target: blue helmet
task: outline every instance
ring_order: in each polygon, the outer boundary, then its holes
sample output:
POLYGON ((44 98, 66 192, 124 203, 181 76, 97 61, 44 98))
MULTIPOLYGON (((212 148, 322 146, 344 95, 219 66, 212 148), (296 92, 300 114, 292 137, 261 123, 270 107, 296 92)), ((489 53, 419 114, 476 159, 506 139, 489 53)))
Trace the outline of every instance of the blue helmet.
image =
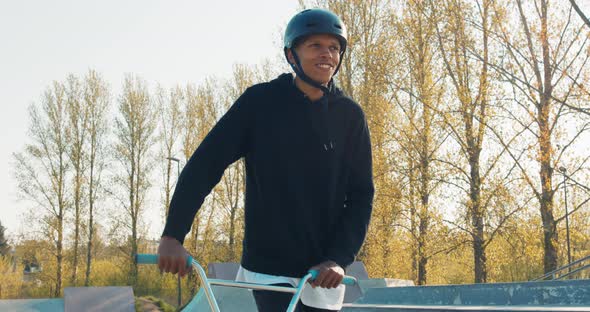
POLYGON ((316 8, 314 9, 307 9, 295 15, 289 22, 285 31, 284 40, 284 48, 288 49, 292 48, 296 45, 298 40, 306 36, 316 34, 330 34, 335 36, 339 39, 341 46, 341 53, 345 51, 347 44, 347 34, 345 25, 339 17, 331 11, 323 9, 316 8))

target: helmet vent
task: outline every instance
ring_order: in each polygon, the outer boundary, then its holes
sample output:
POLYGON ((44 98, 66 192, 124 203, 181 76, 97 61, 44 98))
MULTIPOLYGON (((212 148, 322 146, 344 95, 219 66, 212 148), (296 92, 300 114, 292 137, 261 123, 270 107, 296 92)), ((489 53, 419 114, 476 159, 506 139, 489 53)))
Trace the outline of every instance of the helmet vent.
POLYGON ((306 27, 312 27, 316 26, 316 23, 308 23, 307 22, 306 27))
POLYGON ((341 25, 338 24, 334 24, 334 28, 335 27, 339 29, 342 29, 341 25))

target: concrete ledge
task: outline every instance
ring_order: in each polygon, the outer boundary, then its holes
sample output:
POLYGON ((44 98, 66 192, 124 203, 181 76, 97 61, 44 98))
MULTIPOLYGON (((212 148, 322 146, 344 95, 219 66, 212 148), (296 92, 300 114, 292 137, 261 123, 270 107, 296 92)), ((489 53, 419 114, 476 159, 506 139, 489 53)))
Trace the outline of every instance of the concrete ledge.
POLYGON ((388 278, 375 278, 371 279, 363 280, 358 280, 360 286, 363 291, 369 288, 375 288, 396 287, 401 287, 414 286, 413 281, 409 280, 396 279, 388 278))
POLYGON ((239 267, 239 263, 231 262, 226 262, 224 263, 212 263, 208 264, 207 277, 210 278, 222 279, 231 280, 235 280, 239 267))
POLYGON ((65 312, 91 312, 95 311, 128 312, 135 312, 135 301, 132 288, 128 286, 123 287, 68 287, 64 289, 65 312))

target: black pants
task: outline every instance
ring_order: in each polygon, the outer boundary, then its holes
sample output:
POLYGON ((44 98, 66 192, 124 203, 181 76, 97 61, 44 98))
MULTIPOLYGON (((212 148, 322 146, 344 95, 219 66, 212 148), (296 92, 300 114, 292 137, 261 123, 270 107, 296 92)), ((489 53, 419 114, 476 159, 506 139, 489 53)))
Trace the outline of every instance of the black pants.
MULTIPOLYGON (((253 293, 257 306, 259 312, 281 312, 286 311, 291 300, 294 294, 289 293, 270 291, 254 290, 253 293)), ((299 302, 295 311, 298 312, 331 312, 336 310, 321 309, 307 306, 299 302)), ((276 286, 283 286, 292 287, 290 284, 273 284, 276 286)))

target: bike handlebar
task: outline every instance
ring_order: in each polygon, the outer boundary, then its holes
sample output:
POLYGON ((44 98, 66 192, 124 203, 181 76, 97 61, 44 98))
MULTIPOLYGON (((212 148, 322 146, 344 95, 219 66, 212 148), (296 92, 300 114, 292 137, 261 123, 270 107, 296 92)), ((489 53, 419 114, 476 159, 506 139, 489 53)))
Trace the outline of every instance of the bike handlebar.
MULTIPOLYGON (((158 264, 158 254, 135 254, 135 260, 137 264, 158 264)), ((356 278, 349 276, 344 276, 343 281, 342 279, 342 284, 349 285, 351 286, 356 284, 357 282, 356 278)), ((318 277, 319 271, 317 270, 309 270, 308 273, 312 275, 311 280, 313 280, 318 277)), ((188 267, 192 264, 193 260, 192 256, 187 256, 186 262, 188 267)))

